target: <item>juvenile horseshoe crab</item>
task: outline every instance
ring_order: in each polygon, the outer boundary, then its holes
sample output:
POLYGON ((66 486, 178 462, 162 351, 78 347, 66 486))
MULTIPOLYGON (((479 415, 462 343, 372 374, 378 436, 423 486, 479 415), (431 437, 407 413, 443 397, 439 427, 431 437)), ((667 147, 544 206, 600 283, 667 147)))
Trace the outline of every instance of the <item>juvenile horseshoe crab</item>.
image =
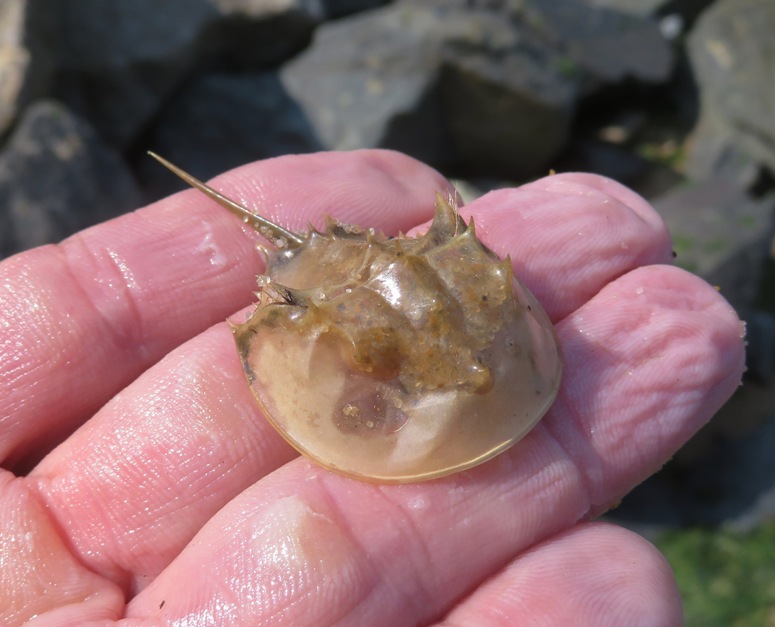
POLYGON ((329 219, 323 232, 292 233, 232 201, 154 153, 150 154, 164 166, 254 227, 274 248, 264 249, 267 271, 259 277, 260 299, 249 321, 232 327, 239 355, 252 391, 273 426, 295 448, 328 469, 361 480, 385 483, 419 482, 463 470, 492 458, 522 438, 541 418, 555 399, 561 378, 561 358, 551 323, 536 299, 513 277, 510 259, 501 260, 476 238, 473 220, 466 226, 453 203, 437 193, 434 220, 426 233, 418 237, 392 237, 329 219))

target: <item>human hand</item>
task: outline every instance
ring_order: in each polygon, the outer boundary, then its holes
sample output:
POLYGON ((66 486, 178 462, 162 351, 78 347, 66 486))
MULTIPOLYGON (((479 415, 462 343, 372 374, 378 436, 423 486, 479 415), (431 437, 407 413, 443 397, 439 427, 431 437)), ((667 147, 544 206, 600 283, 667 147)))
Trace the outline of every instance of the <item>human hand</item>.
MULTIPOLYGON (((520 188, 494 192, 461 209, 464 217, 474 214, 480 239, 500 256, 510 253, 518 277, 532 290, 555 323, 564 358, 564 379, 556 404, 528 436, 491 462, 461 473, 422 484, 374 485, 341 478, 299 457, 265 421, 246 384, 225 318, 249 304, 260 264, 255 235, 207 198, 191 189, 54 245, 16 255, 0 264, 0 451, 5 469, 0 476, 0 622, 13 625, 38 615, 38 624, 106 624, 123 618, 126 624, 429 625, 681 625, 680 600, 667 562, 642 538, 612 525, 590 521, 663 464, 713 414, 738 384, 744 363, 740 324, 730 306, 707 284, 670 264, 671 246, 663 222, 641 198, 616 183, 593 175, 569 174, 545 178, 520 188)), ((286 227, 300 231, 326 211, 341 220, 396 233, 431 219, 434 193, 449 187, 434 171, 394 152, 367 151, 286 157, 252 164, 218 177, 213 186, 286 227)))

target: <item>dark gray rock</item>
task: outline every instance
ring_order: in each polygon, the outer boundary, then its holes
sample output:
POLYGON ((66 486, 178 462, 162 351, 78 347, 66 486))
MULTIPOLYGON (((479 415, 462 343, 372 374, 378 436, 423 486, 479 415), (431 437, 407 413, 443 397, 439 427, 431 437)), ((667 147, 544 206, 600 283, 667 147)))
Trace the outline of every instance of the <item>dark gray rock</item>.
POLYGON ((592 7, 603 7, 620 12, 643 16, 657 16, 678 15, 688 23, 693 22, 699 13, 707 8, 715 0, 584 0, 592 7))
POLYGON ((81 0, 77 2, 61 2, 57 6, 61 35, 61 65, 55 94, 74 110, 92 122, 106 139, 117 146, 127 146, 189 75, 203 65, 227 64, 235 68, 269 66, 288 58, 307 44, 314 27, 323 16, 323 7, 317 0, 290 0, 268 3, 257 0, 117 0, 81 0))
POLYGON ((606 8, 617 12, 654 20, 658 25, 660 33, 669 42, 677 43, 679 48, 682 48, 682 39, 691 29, 699 14, 705 10, 715 0, 584 0, 591 8, 606 8))
POLYGON ((323 4, 325 8, 327 18, 337 18, 366 10, 377 8, 390 2, 393 0, 323 0, 323 4))
POLYGON ((647 175, 653 167, 646 159, 623 146, 598 140, 573 139, 562 156, 555 164, 557 171, 589 171, 612 178, 624 184, 631 186, 647 175))
POLYGON ((620 507, 609 513, 608 517, 624 524, 667 526, 725 525, 739 531, 748 531, 763 523, 775 520, 775 456, 771 455, 775 447, 775 414, 761 424, 748 430, 744 434, 720 436, 719 432, 701 451, 690 444, 686 450, 689 454, 682 451, 662 471, 639 486, 625 497, 620 507))
POLYGON ((688 49, 700 91, 701 119, 693 139, 687 166, 689 174, 695 178, 708 178, 721 173, 747 184, 753 179, 756 166, 761 165, 775 172, 775 114, 772 104, 775 100, 775 5, 771 0, 720 0, 701 16, 689 38, 688 49))
POLYGON ((140 194, 131 174, 117 153, 103 144, 89 125, 75 117, 61 104, 50 101, 41 101, 28 108, 0 156, 0 221, 0 256, 5 256, 27 248, 58 241, 81 229, 137 207, 140 202, 140 194))
POLYGON ((402 150, 439 167, 456 168, 516 177, 540 171, 565 142, 575 105, 580 77, 564 63, 564 57, 547 44, 529 23, 483 2, 426 0, 415 2, 403 2, 327 24, 318 28, 312 47, 282 68, 281 79, 309 118, 322 145, 334 149, 381 146, 402 150))
POLYGON ((645 82, 658 83, 666 81, 670 76, 673 64, 672 48, 661 32, 657 21, 643 16, 617 11, 603 7, 594 8, 579 0, 555 0, 551 2, 531 2, 529 11, 539 17, 539 27, 555 44, 558 50, 566 55, 569 60, 592 79, 602 82, 617 82, 629 77, 645 82))
POLYGON ((771 382, 775 385, 775 316, 770 312, 758 310, 741 311, 741 318, 746 321, 747 354, 746 355, 747 377, 754 379, 759 382, 765 384, 771 382))
POLYGON ((593 8, 603 8, 616 11, 615 12, 632 14, 640 16, 653 16, 671 0, 586 0, 586 4, 593 8))
POLYGON ((686 167, 687 176, 695 180, 700 180, 718 177, 733 181, 741 188, 748 188, 755 184, 760 172, 760 161, 744 148, 740 139, 722 116, 702 104, 702 117, 693 131, 688 144, 686 167))
MULTIPOLYGON (((310 152, 321 149, 304 114, 287 95, 275 71, 251 74, 229 75, 211 74, 194 81, 178 94, 165 109, 147 143, 147 147, 179 164, 196 176, 205 180, 227 169, 252 161, 288 153, 310 152)), ((138 165, 145 186, 155 198, 180 188, 180 182, 154 161, 143 157, 138 165)))
POLYGON ((775 198, 752 199, 733 181, 718 176, 715 180, 708 180, 680 188, 652 201, 654 206, 666 221, 672 235, 679 265, 699 275, 713 285, 718 286, 727 300, 739 310, 753 307, 759 287, 763 266, 775 228, 775 198))
POLYGON ((54 16, 54 0, 3 0, 0 4, 0 136, 8 129, 25 106, 45 93, 50 88, 56 53, 56 22, 54 16))

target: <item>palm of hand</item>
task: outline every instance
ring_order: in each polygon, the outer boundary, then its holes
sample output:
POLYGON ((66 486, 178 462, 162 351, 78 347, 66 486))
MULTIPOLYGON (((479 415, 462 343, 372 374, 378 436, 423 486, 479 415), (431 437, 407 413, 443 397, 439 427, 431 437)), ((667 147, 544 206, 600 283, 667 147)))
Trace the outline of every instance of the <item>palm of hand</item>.
MULTIPOLYGON (((506 453, 476 469, 425 484, 385 486, 358 483, 317 468, 295 454, 262 417, 245 383, 224 318, 247 304, 260 260, 238 222, 192 191, 76 235, 58 247, 44 247, 6 260, 1 267, 0 445, 6 469, 0 476, 0 617, 11 625, 29 618, 74 625, 123 619, 129 624, 187 621, 198 624, 358 625, 473 624, 591 624, 680 624, 680 605, 669 569, 653 548, 638 537, 610 525, 588 522, 655 470, 707 420, 738 384, 744 362, 739 323, 729 305, 701 280, 665 264, 671 260, 670 240, 659 218, 640 198, 613 182, 589 175, 561 175, 488 195, 467 207, 484 242, 502 256, 510 252, 517 272, 554 320, 564 355, 565 377, 557 403, 533 432, 506 453), (33 469, 17 479, 10 470, 33 469)), ((406 231, 430 218, 428 199, 447 185, 436 173, 395 153, 364 152, 290 157, 249 165, 224 177, 217 185, 237 198, 244 196, 292 229, 330 209, 343 221, 406 231)))

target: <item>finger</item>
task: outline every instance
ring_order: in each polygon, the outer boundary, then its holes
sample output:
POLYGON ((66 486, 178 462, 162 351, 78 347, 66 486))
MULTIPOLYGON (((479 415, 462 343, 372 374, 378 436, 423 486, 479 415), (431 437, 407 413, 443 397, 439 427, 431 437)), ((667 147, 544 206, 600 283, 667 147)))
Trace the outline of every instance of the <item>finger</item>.
POLYGON ((606 627, 667 627, 683 625, 682 604, 675 580, 666 560, 654 547, 639 536, 613 525, 595 523, 580 525, 532 548, 512 561, 496 575, 478 588, 437 625, 448 627, 463 627, 471 625, 506 626, 517 624, 529 624, 536 627, 562 625, 606 627))
POLYGON ((515 274, 530 290, 544 307, 552 320, 559 320, 583 304, 612 280, 640 266, 672 262, 672 248, 669 234, 663 221, 652 207, 637 194, 612 180, 594 174, 561 174, 547 177, 518 188, 492 192, 468 205, 463 213, 475 215, 477 235, 501 257, 511 256, 515 274))
POLYGON ((636 269, 607 286, 597 296, 558 324, 563 353, 564 378, 558 398, 543 425, 584 474, 593 514, 607 510, 635 485, 654 472, 714 414, 740 384, 745 362, 743 339, 745 328, 730 305, 700 278, 673 267, 653 266, 636 269))
MULTIPOLYGON (((75 428, 108 399, 169 350, 250 302, 256 274, 262 268, 253 235, 245 235, 243 224, 201 194, 191 190, 78 234, 57 246, 47 246, 14 257, 0 264, 0 342, 5 353, 0 368, 0 457, 8 466, 18 464, 35 449, 44 450, 75 428)), ((434 191, 446 189, 447 183, 433 170, 405 156, 387 150, 284 157, 245 166, 217 179, 213 185, 291 228, 304 228, 309 218, 318 223, 323 212, 390 230, 405 228, 430 217, 434 191)))
POLYGON ((346 480, 298 458, 263 479, 221 510, 163 573, 131 603, 129 616, 185 617, 193 623, 205 616, 234 623, 294 624, 329 623, 383 625, 423 623, 437 619, 520 552, 598 512, 644 478, 669 457, 737 385, 743 366, 739 321, 727 303, 707 285, 679 269, 656 266, 625 274, 557 327, 570 371, 558 405, 526 438, 491 462, 440 480, 415 485, 377 486, 346 480), (215 594, 207 600, 195 581, 182 596, 180 582, 201 563, 209 564, 208 590, 215 594), (604 341, 603 324, 612 308, 623 311, 609 341, 604 341), (579 318, 589 323, 580 331, 579 318), (157 613, 163 600, 165 614, 157 613))

